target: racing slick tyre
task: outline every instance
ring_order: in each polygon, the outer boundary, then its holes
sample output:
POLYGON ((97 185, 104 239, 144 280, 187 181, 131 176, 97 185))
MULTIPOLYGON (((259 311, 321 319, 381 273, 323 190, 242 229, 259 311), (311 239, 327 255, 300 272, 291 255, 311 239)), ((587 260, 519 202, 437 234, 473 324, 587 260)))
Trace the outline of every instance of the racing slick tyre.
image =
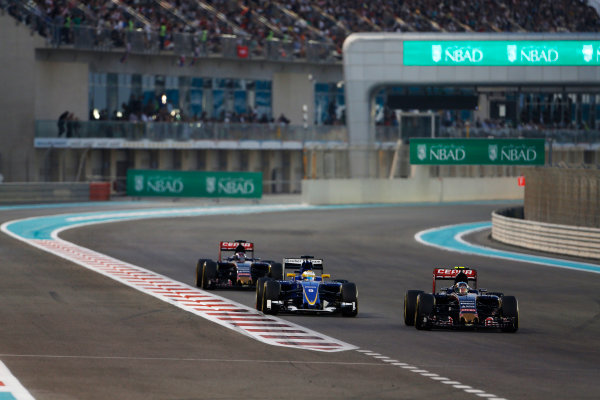
POLYGON ((416 329, 421 330, 427 330, 431 329, 428 319, 433 311, 434 303, 434 295, 425 293, 422 293, 417 296, 416 312, 415 317, 415 325, 416 329))
POLYGON ((280 296, 281 286, 279 282, 275 280, 269 279, 265 281, 263 297, 262 309, 263 313, 275 315, 279 312, 278 305, 271 303, 271 307, 268 309, 268 302, 278 301, 280 296))
POLYGON ((501 309, 503 317, 513 319, 513 324, 502 328, 502 331, 512 333, 516 332, 518 329, 519 315, 518 304, 517 299, 513 296, 503 296, 502 299, 502 304, 501 309))
POLYGON ((418 290, 409 290, 405 292, 404 303, 404 319, 405 325, 410 326, 414 326, 415 322, 415 315, 416 311, 417 299, 418 295, 425 292, 418 290))
POLYGON ((281 263, 273 262, 271 263, 270 264, 270 268, 269 275, 272 279, 277 280, 283 280, 284 269, 281 263))
POLYGON ((215 279, 217 275, 217 264, 213 261, 209 260, 205 260, 202 266, 202 273, 200 281, 200 287, 205 290, 211 289, 211 281, 215 279))
POLYGON ((266 277, 262 277, 257 280, 256 286, 256 290, 255 307, 258 311, 263 311, 264 291, 266 282, 270 279, 266 277))
POLYGON ((206 259, 199 259, 196 266, 195 286, 197 287, 201 287, 202 273, 203 264, 207 261, 210 261, 206 259))
POLYGON ((342 316, 347 317, 355 317, 358 312, 358 292, 355 284, 350 282, 346 282, 341 284, 341 302, 346 303, 354 303, 354 307, 343 307, 341 310, 342 316))

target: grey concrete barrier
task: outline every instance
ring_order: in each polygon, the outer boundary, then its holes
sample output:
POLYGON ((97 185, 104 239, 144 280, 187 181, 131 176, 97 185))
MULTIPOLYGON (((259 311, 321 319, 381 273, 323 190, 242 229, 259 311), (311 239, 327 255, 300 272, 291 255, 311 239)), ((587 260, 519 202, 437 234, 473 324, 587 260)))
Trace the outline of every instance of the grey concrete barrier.
POLYGON ((26 204, 90 201, 90 183, 2 183, 0 186, 0 204, 7 205, 26 204))
POLYGON ((600 259, 600 229, 594 228, 552 224, 522 219, 514 216, 523 215, 522 207, 499 210, 492 214, 492 238, 500 242, 525 248, 558 254, 575 256, 587 258, 600 259))

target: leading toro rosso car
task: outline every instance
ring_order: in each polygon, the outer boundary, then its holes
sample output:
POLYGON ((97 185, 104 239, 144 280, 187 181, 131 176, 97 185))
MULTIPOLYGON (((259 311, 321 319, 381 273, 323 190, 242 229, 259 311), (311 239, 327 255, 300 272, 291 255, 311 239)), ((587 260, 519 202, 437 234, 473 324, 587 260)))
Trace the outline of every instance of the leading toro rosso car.
POLYGON ((283 279, 283 268, 281 263, 254 258, 254 244, 243 240, 237 240, 232 242, 222 241, 219 245, 219 256, 216 262, 209 259, 200 259, 197 263, 195 285, 203 289, 228 288, 253 288, 256 284, 257 280, 262 277, 269 277, 273 279, 283 279))
POLYGON ((316 314, 339 313, 347 317, 355 317, 358 312, 358 292, 355 284, 344 280, 330 280, 330 274, 323 274, 323 260, 315 259, 311 256, 302 256, 298 258, 283 259, 284 271, 293 270, 286 274, 287 280, 277 280, 266 277, 258 279, 256 290, 256 309, 266 314, 289 313, 311 313, 316 314))
POLYGON ((433 270, 433 292, 429 293, 419 290, 408 290, 405 295, 404 304, 404 321, 407 326, 414 326, 420 330, 435 328, 469 328, 482 329, 486 328, 499 329, 505 332, 516 332, 518 328, 519 313, 517 299, 513 296, 507 296, 499 292, 488 292, 484 289, 477 289, 477 271, 466 267, 455 267, 453 268, 437 268, 433 270), (452 286, 443 286, 436 292, 439 282, 452 281, 452 286))

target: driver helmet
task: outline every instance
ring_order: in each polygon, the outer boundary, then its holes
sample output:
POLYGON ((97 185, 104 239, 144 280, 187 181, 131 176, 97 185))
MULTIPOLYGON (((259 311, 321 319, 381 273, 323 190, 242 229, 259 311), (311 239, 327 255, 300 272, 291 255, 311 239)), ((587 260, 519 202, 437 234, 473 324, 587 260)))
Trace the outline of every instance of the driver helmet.
POLYGON ((302 278, 305 280, 313 281, 315 278, 315 274, 312 270, 308 270, 302 273, 302 278))
POLYGON ((245 262, 245 254, 243 253, 236 253, 235 258, 236 260, 241 262, 245 262))
POLYGON ((455 292, 460 295, 462 296, 468 294, 469 290, 467 283, 463 282, 457 282, 455 286, 455 292))

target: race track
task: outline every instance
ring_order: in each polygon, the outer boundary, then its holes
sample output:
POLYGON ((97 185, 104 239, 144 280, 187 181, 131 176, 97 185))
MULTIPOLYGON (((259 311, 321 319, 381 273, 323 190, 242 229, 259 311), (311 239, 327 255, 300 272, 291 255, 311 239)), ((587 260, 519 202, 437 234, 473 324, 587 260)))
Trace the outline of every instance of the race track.
MULTIPOLYGON (((506 204, 457 204, 315 209, 256 214, 212 215, 136 220, 93 225, 62 231, 60 238, 164 276, 185 285, 193 286, 196 259, 217 257, 219 240, 245 239, 256 243, 256 255, 267 260, 309 254, 324 258, 326 273, 358 283, 360 307, 358 318, 299 316, 277 316, 308 330, 353 346, 352 350, 328 352, 269 345, 51 254, 3 234, 0 238, 1 302, 0 359, 35 399, 245 399, 284 398, 297 399, 418 399, 433 398, 456 399, 597 399, 600 386, 599 348, 600 274, 473 255, 465 255, 423 245, 414 239, 415 233, 438 226, 489 220, 491 211, 506 204), (402 318, 403 296, 406 289, 430 290, 432 267, 462 265, 477 267, 482 287, 517 296, 521 312, 520 330, 515 334, 478 332, 421 331, 404 326, 402 318)), ((1 210, 1 223, 32 216, 98 211, 98 207, 1 210)), ((215 294, 252 308, 253 291, 221 291, 215 294)), ((158 203, 129 203, 104 205, 105 210, 154 208, 158 203)), ((482 244, 490 244, 485 231, 468 238, 482 244)))

